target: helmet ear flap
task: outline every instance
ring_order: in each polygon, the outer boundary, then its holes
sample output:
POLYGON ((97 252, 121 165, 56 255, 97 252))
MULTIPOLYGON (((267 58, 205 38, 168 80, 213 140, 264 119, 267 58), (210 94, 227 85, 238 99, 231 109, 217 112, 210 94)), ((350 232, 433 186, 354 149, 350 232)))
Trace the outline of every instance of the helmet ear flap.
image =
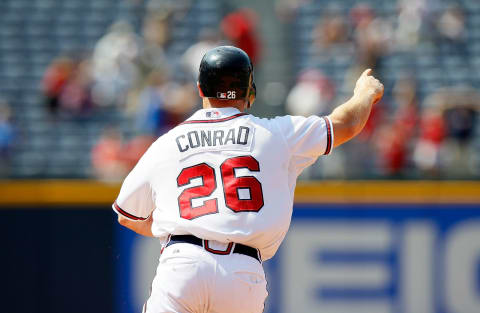
POLYGON ((246 107, 250 108, 253 104, 256 98, 256 87, 255 82, 252 82, 252 84, 250 88, 249 87, 248 99, 247 97, 248 102, 248 106, 246 107))

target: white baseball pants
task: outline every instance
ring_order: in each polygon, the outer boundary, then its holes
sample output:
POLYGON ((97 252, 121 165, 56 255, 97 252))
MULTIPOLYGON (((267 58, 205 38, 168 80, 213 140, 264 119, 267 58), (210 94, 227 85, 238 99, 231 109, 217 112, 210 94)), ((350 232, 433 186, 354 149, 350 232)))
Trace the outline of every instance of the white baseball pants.
POLYGON ((235 253, 224 255, 215 254, 207 251, 202 247, 187 243, 178 243, 167 246, 160 257, 156 275, 153 281, 151 294, 143 308, 146 313, 262 313, 267 295, 265 273, 259 261, 249 256, 235 253))

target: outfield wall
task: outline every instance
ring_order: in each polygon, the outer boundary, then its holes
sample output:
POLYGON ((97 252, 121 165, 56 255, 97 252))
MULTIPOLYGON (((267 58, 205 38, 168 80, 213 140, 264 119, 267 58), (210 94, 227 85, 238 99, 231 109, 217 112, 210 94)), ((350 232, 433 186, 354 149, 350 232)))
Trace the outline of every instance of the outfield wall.
POLYGON ((112 230, 114 226, 113 214, 104 207, 91 207, 87 210, 80 206, 39 207, 9 207, 3 206, 0 210, 0 232, 2 239, 0 265, 2 269, 0 291, 3 300, 1 312, 30 313, 73 313, 96 312, 115 312, 113 306, 117 298, 114 294, 115 266, 114 236, 112 230))
MULTIPOLYGON (((275 258, 265 263, 270 295, 265 312, 320 312, 345 313, 349 312, 390 313, 478 313, 480 306, 480 182, 359 182, 331 182, 300 184, 296 192, 296 201, 290 232, 275 258)), ((16 181, 0 183, 0 220, 4 243, 0 264, 5 270, 2 292, 8 300, 4 306, 5 312, 139 312, 148 292, 159 254, 159 244, 155 239, 143 238, 117 225, 110 205, 120 186, 83 181, 16 181)))
POLYGON ((377 312, 390 313, 469 313, 480 312, 480 205, 476 204, 396 204, 308 204, 296 205, 290 231, 276 260, 268 265, 271 286, 275 288, 268 312, 303 312, 368 313, 377 312))

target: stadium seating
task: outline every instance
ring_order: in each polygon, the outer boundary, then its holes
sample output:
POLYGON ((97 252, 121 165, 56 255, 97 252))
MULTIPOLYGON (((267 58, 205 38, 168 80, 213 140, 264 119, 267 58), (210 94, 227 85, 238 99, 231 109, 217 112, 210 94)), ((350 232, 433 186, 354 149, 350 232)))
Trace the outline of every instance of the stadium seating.
MULTIPOLYGON (((41 80, 47 67, 53 59, 66 52, 91 52, 99 38, 104 35, 110 25, 118 19, 127 20, 139 34, 151 1, 111 0, 1 0, 0 5, 0 96, 12 106, 17 133, 11 177, 20 178, 28 177, 49 178, 53 177, 84 178, 91 176, 90 161, 90 151, 105 126, 111 123, 121 126, 122 131, 127 137, 132 134, 131 121, 116 108, 102 108, 95 110, 93 116, 86 118, 73 118, 66 115, 55 121, 50 119, 41 91, 41 80)), ((466 13, 468 45, 461 49, 451 45, 437 45, 431 42, 422 42, 409 51, 397 51, 386 56, 382 61, 381 76, 387 88, 386 97, 390 97, 390 89, 398 78, 406 74, 415 74, 420 101, 441 86, 468 85, 480 88, 480 2, 476 0, 460 0, 466 13)), ((333 8, 345 16, 358 1, 352 0, 333 1, 313 0, 303 2, 298 9, 291 27, 292 57, 291 82, 303 69, 316 68, 325 72, 338 87, 342 85, 346 72, 354 62, 353 53, 339 48, 328 55, 319 55, 313 46, 312 31, 327 8, 333 8)), ((189 9, 173 21, 169 33, 172 39, 167 56, 176 58, 198 39, 200 30, 209 27, 217 27, 223 12, 218 1, 212 0, 190 1, 189 9)), ((397 12, 397 1, 365 0, 379 16, 395 20, 397 12)), ((449 5, 447 1, 435 1, 437 11, 449 5)), ((474 145, 480 148, 480 139, 474 145)), ((170 1, 179 5, 182 1, 170 1)))
MULTIPOLYGON (((115 20, 120 19, 128 21, 139 34, 147 10, 146 6, 149 1, 111 0, 1 0, 0 5, 0 98, 4 98, 12 107, 17 133, 14 150, 12 178, 86 178, 91 176, 90 161, 90 152, 105 125, 111 123, 123 125, 122 129, 127 136, 132 133, 127 118, 115 108, 101 108, 94 111, 94 116, 82 119, 63 116, 54 122, 50 118, 41 92, 41 80, 47 67, 53 59, 64 53, 79 52, 91 52, 97 41, 115 20)), ((194 2, 185 18, 176 20, 172 28, 173 45, 171 55, 178 55, 197 40, 198 32, 204 27, 217 26, 220 18, 217 1, 208 0, 194 2)))

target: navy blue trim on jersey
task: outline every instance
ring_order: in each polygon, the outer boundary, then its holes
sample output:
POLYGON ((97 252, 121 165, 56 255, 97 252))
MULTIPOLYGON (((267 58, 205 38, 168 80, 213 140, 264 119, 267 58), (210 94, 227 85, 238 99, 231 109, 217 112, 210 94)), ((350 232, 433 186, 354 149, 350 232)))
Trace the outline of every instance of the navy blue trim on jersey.
POLYGON ((214 123, 227 121, 235 118, 241 116, 248 115, 248 113, 240 113, 227 117, 218 119, 206 120, 188 120, 178 125, 188 124, 199 123, 214 123))
POLYGON ((324 120, 326 124, 327 132, 327 146, 324 155, 328 155, 331 151, 332 147, 332 142, 333 142, 332 138, 332 134, 330 122, 327 117, 322 117, 324 120))
POLYGON ((113 204, 118 213, 122 214, 123 215, 128 218, 132 219, 133 220, 146 220, 147 218, 138 217, 127 212, 121 208, 120 207, 115 200, 114 204, 113 204))

